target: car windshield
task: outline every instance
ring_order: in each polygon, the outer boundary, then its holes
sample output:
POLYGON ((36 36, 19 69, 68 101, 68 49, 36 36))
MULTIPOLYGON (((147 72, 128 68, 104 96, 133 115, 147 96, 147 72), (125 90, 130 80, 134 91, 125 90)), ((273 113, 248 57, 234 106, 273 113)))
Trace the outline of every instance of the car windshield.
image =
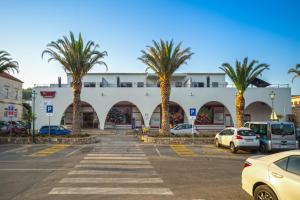
POLYGON ((239 130, 238 133, 238 135, 245 136, 255 136, 256 134, 254 131, 250 130, 239 130))
POLYGON ((291 124, 274 124, 270 126, 272 127, 271 128, 272 134, 279 135, 293 135, 294 133, 294 126, 291 124))

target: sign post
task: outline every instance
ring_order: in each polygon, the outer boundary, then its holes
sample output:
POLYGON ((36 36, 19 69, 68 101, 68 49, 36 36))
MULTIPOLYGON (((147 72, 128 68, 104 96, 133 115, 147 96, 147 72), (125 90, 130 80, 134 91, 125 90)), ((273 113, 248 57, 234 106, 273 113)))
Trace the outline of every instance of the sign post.
POLYGON ((10 129, 10 137, 12 137, 12 126, 13 128, 12 118, 14 115, 14 106, 13 105, 9 105, 8 107, 8 111, 7 115, 10 119, 10 127, 9 125, 10 129))
POLYGON ((192 122, 192 143, 194 146, 194 122, 196 118, 196 113, 197 115, 196 110, 196 108, 190 108, 190 118, 192 122))
POLYGON ((47 105, 46 108, 46 113, 49 118, 49 125, 48 132, 50 138, 50 119, 52 115, 53 117, 53 105, 47 105))

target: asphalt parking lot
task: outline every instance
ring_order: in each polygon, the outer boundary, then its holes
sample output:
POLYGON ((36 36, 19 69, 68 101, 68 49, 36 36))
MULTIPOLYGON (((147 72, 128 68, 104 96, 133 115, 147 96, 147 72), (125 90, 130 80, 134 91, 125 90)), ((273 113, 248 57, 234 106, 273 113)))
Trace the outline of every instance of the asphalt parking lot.
POLYGON ((228 199, 247 200, 251 199, 241 188, 241 173, 245 159, 253 154, 246 152, 239 152, 233 155, 226 149, 218 149, 211 145, 196 146, 176 145, 149 145, 138 142, 133 136, 117 135, 100 136, 100 143, 88 145, 73 145, 68 146, 52 145, 0 145, 0 199, 59 199, 132 199, 172 199, 201 200, 228 199))

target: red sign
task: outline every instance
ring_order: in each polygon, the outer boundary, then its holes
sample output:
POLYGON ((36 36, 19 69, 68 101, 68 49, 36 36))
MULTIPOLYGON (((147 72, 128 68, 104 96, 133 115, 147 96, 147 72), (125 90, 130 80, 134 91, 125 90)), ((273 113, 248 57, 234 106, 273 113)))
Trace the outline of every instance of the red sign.
POLYGON ((13 117, 14 115, 14 111, 10 111, 10 109, 7 114, 9 118, 10 117, 13 117))
POLYGON ((41 96, 43 96, 45 98, 54 98, 56 93, 56 91, 42 91, 40 92, 41 96))

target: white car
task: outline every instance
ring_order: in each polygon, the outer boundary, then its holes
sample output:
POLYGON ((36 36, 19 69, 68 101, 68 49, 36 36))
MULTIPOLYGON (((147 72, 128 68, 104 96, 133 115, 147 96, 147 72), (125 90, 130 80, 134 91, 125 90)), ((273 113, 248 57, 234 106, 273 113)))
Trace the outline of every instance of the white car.
POLYGON ((251 157, 246 160, 242 174, 242 188, 256 200, 260 199, 273 200, 300 200, 300 150, 292 150, 265 156, 255 156, 251 157))
POLYGON ((229 147, 232 153, 236 152, 240 149, 247 149, 258 150, 260 142, 258 137, 255 132, 248 128, 236 128, 230 127, 232 128, 227 128, 223 130, 215 136, 215 146, 218 147, 222 146, 229 147))
MULTIPOLYGON (((192 126, 193 126, 192 124, 182 123, 183 124, 178 124, 174 127, 171 130, 170 128, 170 132, 174 135, 192 135, 192 126)), ((195 134, 199 134, 199 133, 195 128, 195 126, 193 132, 195 134)))

